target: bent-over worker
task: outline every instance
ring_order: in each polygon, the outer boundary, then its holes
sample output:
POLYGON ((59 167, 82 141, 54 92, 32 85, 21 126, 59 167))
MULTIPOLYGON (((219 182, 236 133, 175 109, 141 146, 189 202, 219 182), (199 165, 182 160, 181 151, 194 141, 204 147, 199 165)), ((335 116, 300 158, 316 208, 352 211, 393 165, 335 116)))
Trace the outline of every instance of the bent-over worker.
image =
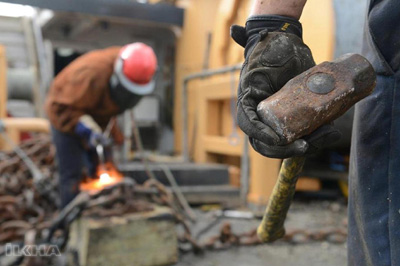
MULTIPOLYGON (((155 85, 153 77, 157 67, 157 59, 152 48, 142 43, 133 43, 122 47, 113 47, 92 51, 77 58, 59 73, 55 78, 50 88, 45 108, 52 126, 53 140, 55 144, 59 169, 59 180, 61 203, 61 207, 67 205, 79 192, 79 186, 85 165, 90 175, 93 175, 96 169, 95 157, 95 145, 100 144, 106 144, 107 140, 102 134, 111 118, 136 105, 142 97, 153 92, 155 85)), ((114 133, 115 142, 121 142, 121 136, 117 140, 114 133)))

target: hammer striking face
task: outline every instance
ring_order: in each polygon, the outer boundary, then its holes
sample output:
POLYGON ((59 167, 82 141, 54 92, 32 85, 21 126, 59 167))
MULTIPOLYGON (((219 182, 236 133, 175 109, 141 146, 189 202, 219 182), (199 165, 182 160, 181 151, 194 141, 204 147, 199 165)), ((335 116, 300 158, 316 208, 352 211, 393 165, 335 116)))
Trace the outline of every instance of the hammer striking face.
POLYGON ((311 133, 316 129, 321 126, 329 123, 341 116, 357 102, 371 94, 375 86, 375 82, 376 76, 373 68, 365 58, 356 54, 347 54, 331 62, 324 62, 314 67, 292 79, 279 91, 259 104, 257 109, 257 113, 261 121, 274 129, 280 138, 280 145, 284 145, 311 133))

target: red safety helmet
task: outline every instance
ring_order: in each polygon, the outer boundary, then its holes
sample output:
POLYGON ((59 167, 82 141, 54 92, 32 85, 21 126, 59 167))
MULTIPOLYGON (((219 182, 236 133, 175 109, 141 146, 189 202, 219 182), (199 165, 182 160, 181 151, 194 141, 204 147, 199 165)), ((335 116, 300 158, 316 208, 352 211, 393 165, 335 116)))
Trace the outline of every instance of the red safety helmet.
POLYGON ((137 103, 139 96, 148 95, 154 91, 155 84, 153 77, 157 69, 157 58, 152 48, 144 43, 137 42, 137 43, 128 44, 121 49, 114 67, 114 74, 111 80, 111 95, 114 100, 120 107, 122 109, 130 108, 137 103))
POLYGON ((123 61, 123 68, 122 66, 123 73, 128 79, 135 83, 140 84, 146 84, 150 82, 156 70, 157 66, 157 59, 155 54, 152 48, 146 44, 137 42, 127 45, 122 48, 120 53, 120 57, 123 61))

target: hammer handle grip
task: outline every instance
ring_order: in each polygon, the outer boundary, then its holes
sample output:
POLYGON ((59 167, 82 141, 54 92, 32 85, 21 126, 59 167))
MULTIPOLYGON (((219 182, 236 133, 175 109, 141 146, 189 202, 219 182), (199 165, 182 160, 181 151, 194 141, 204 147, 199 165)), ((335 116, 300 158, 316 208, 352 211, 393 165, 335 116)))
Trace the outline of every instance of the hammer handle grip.
POLYGON ((293 157, 283 160, 283 161, 278 178, 271 195, 262 221, 257 230, 257 233, 260 240, 264 242, 272 242, 284 236, 285 235, 284 222, 295 192, 296 183, 305 161, 305 157, 293 157))

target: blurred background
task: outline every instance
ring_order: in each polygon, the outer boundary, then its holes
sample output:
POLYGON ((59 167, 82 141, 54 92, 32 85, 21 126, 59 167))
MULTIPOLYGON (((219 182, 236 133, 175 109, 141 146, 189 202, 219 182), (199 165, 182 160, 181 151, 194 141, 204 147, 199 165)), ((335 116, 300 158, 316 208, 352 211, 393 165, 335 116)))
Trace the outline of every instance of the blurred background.
MULTIPOLYGON (((5 129, 0 139, 0 208, 4 214, 0 214, 0 265, 273 265, 344 265, 346 261, 346 214, 347 180, 353 111, 349 111, 334 123, 343 133, 342 141, 308 159, 297 184, 295 200, 287 219, 288 237, 271 245, 259 245, 251 233, 258 223, 276 181, 281 161, 262 157, 249 147, 247 140, 236 124, 236 98, 240 67, 243 60, 243 48, 232 41, 228 31, 232 24, 244 25, 252 4, 252 0, 84 0, 55 1, 51 0, 18 0, 14 1, 0 1, 0 118, 5 129), (80 55, 93 50, 133 42, 144 42, 156 51, 158 66, 155 92, 143 98, 138 105, 118 117, 118 124, 124 135, 124 145, 114 147, 114 163, 126 179, 133 179, 142 194, 149 174, 159 181, 176 201, 187 201, 191 207, 181 207, 181 211, 193 213, 179 218, 187 224, 175 229, 176 208, 166 200, 162 201, 163 189, 157 188, 158 199, 151 203, 164 206, 160 213, 174 214, 174 219, 162 218, 152 219, 146 210, 135 209, 136 219, 119 222, 132 213, 123 212, 94 219, 87 215, 74 217, 65 227, 58 226, 55 236, 69 234, 61 245, 57 242, 50 242, 60 248, 62 255, 35 264, 33 258, 19 253, 16 259, 6 255, 6 244, 44 243, 51 223, 60 214, 57 208, 38 196, 32 183, 33 174, 18 155, 17 146, 26 152, 53 186, 48 189, 56 191, 57 176, 53 150, 49 135, 49 123, 44 114, 44 100, 53 78, 65 67, 80 55), (122 237, 129 232, 137 232, 127 239, 122 237), (181 233, 187 235, 184 242, 181 238, 181 233), (19 214, 6 216, 6 212, 19 214), (138 232, 148 232, 143 237, 138 232), (133 228, 127 228, 132 220, 133 228), (178 194, 185 200, 176 199, 178 194), (105 240, 109 245, 101 245, 105 240)), ((311 48, 316 64, 331 60, 346 53, 360 53, 366 6, 366 0, 309 0, 301 18, 304 42, 311 48)))

